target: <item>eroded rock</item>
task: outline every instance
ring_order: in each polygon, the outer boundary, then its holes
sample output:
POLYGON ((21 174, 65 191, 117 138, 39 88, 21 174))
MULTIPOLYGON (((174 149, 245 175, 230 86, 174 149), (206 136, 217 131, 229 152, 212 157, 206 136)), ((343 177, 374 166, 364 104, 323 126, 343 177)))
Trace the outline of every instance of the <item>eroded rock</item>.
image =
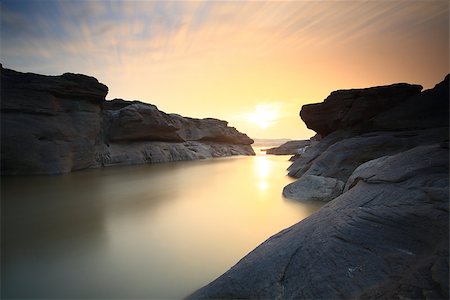
POLYGON ((349 190, 306 219, 272 237, 259 246, 223 275, 189 297, 191 299, 326 299, 379 298, 388 299, 429 297, 439 299, 448 298, 448 246, 449 242, 448 199, 448 150, 435 145, 418 147, 412 150, 400 153, 372 167, 371 174, 385 179, 379 182, 360 180, 349 190), (390 163, 396 160, 403 166, 412 166, 426 157, 431 157, 429 162, 421 164, 398 178, 385 177, 389 174, 399 174, 399 165, 390 163))
POLYGON ((253 141, 246 135, 227 125, 227 122, 214 119, 198 119, 186 118, 176 115, 170 115, 158 110, 156 106, 136 101, 128 101, 120 99, 105 101, 108 88, 94 78, 83 75, 67 73, 60 76, 48 76, 14 71, 1 67, 1 175, 38 174, 60 174, 82 169, 121 164, 153 163, 234 155, 255 155, 250 145, 253 141), (195 140, 199 143, 188 143, 195 140))

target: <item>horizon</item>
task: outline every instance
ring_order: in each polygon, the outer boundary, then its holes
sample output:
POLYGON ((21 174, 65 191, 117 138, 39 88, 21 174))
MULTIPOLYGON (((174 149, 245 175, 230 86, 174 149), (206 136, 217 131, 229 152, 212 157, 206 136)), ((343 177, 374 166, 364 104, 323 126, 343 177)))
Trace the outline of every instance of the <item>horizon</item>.
POLYGON ((449 5, 448 1, 338 2, 238 2, 82 1, 8 1, 1 2, 1 61, 5 68, 48 75, 58 75, 68 72, 79 73, 95 77, 110 88, 106 99, 121 98, 154 104, 164 112, 199 118, 211 117, 228 121, 229 125, 255 139, 306 139, 316 134, 307 128, 298 115, 303 104, 322 102, 333 90, 371 87, 402 82, 422 85, 426 89, 431 88, 449 74, 448 17, 449 5))

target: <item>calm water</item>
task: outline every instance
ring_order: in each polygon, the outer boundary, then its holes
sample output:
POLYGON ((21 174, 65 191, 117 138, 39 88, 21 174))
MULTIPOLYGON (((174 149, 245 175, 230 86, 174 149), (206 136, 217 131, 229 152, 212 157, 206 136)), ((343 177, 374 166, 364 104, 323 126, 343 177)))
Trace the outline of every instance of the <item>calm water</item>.
POLYGON ((227 270, 246 254, 270 236, 310 215, 319 206, 301 204, 284 199, 281 194, 283 186, 292 180, 285 176, 289 157, 258 156, 227 158, 213 160, 90 170, 54 177, 27 177, 1 178, 2 232, 1 288, 3 297, 76 298, 147 298, 168 299, 181 298, 206 284, 227 270))

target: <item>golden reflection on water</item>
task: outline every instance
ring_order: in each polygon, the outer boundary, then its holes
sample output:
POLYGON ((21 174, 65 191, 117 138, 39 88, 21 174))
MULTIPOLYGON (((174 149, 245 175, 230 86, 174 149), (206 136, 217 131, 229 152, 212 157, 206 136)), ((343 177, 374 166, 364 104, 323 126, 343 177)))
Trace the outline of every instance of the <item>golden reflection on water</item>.
POLYGON ((256 177, 258 181, 258 187, 259 191, 263 192, 267 190, 269 186, 268 180, 267 180, 271 171, 272 166, 269 160, 268 156, 264 156, 260 155, 262 156, 257 156, 254 158, 255 166, 254 170, 255 172, 256 177))
POLYGON ((2 178, 2 290, 7 297, 70 298, 143 298, 148 299, 181 298, 214 279, 227 270, 246 254, 270 236, 304 218, 317 209, 320 205, 299 203, 283 199, 281 192, 283 187, 292 180, 285 176, 288 165, 287 157, 257 155, 253 157, 242 157, 84 171, 61 176, 2 178))

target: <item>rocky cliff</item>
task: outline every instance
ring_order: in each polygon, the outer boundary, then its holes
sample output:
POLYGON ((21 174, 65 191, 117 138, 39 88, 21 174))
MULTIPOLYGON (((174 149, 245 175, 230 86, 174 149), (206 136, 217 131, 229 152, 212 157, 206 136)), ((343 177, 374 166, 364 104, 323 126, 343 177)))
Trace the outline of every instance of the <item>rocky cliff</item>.
POLYGON ((250 145, 254 142, 247 136, 228 126, 227 122, 214 119, 193 119, 159 111, 156 106, 136 101, 127 101, 119 99, 105 101, 108 88, 92 77, 78 74, 67 73, 60 76, 46 76, 35 74, 18 72, 1 67, 1 175, 36 174, 60 174, 82 169, 114 165, 123 165, 199 159, 233 155, 255 155, 250 145))
POLYGON ((305 123, 321 135, 323 139, 308 148, 289 168, 289 174, 300 179, 284 188, 284 196, 302 201, 328 201, 326 205, 308 218, 275 235, 259 246, 223 275, 195 293, 189 298, 314 299, 380 298, 387 299, 413 298, 448 299, 449 295, 449 151, 448 141, 449 127, 449 76, 432 89, 421 92, 421 86, 404 84, 353 90, 334 91, 323 103, 304 105, 300 114, 305 123))

